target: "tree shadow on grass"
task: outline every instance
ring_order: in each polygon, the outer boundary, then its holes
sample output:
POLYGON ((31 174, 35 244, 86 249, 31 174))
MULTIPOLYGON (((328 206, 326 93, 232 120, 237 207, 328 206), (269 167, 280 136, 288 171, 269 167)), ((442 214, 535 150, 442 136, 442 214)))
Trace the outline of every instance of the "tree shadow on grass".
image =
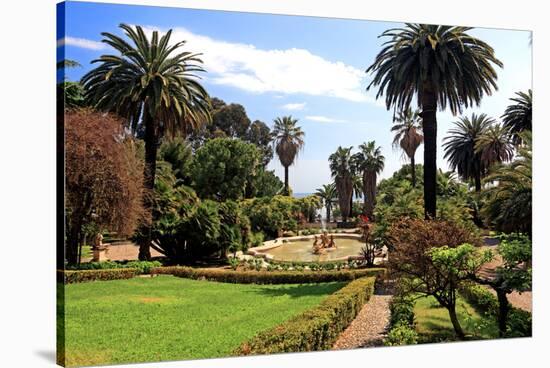
POLYGON ((292 298, 297 298, 311 296, 329 295, 335 292, 344 286, 346 283, 331 283, 329 284, 304 284, 288 285, 281 287, 274 288, 270 287, 259 287, 245 291, 247 292, 276 297, 279 296, 289 296, 292 298))

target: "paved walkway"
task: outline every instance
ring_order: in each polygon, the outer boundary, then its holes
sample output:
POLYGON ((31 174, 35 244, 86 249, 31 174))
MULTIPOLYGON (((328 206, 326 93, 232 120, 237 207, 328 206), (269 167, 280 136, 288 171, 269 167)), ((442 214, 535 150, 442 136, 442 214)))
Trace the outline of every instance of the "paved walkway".
MULTIPOLYGON (((134 260, 138 260, 139 250, 139 246, 131 242, 121 244, 113 245, 109 246, 107 256, 108 259, 113 261, 134 260)), ((156 257, 163 256, 162 254, 151 248, 151 256, 156 257)), ((92 261, 90 257, 86 258, 83 258, 82 262, 87 262, 92 261)))
POLYGON ((389 303, 392 296, 379 291, 377 291, 363 307, 357 316, 343 333, 339 337, 333 347, 336 350, 361 348, 364 347, 381 346, 386 335, 390 317, 389 303))

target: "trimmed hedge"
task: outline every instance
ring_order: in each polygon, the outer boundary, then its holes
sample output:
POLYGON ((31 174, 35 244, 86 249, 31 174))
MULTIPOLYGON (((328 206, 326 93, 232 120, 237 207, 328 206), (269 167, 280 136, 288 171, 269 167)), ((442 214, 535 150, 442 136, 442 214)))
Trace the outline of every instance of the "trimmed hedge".
POLYGON ((67 284, 94 281, 102 281, 124 279, 130 279, 140 274, 140 270, 133 268, 120 268, 116 269, 85 270, 80 271, 58 270, 58 281, 67 284))
POLYGON ((238 271, 223 269, 195 268, 186 267, 175 266, 171 267, 161 267, 152 269, 150 274, 162 274, 193 279, 202 279, 220 282, 250 284, 248 283, 263 284, 286 284, 309 283, 331 282, 338 281, 349 281, 368 276, 377 276, 382 273, 385 269, 377 268, 351 270, 329 271, 318 271, 320 272, 306 271, 238 271))
MULTIPOLYGON (((468 302, 481 311, 486 313, 498 319, 499 307, 498 300, 494 294, 486 288, 480 285, 472 284, 461 287, 460 293, 468 302)), ((510 306, 507 322, 508 323, 506 337, 527 337, 532 336, 532 314, 529 312, 516 307, 510 306)))
POLYGON ((375 277, 364 277, 353 281, 338 291, 324 299, 321 304, 271 329, 260 333, 249 341, 243 343, 239 348, 234 351, 234 355, 267 354, 287 352, 296 352, 326 350, 331 349, 334 343, 342 331, 352 322, 363 306, 370 298, 374 291, 375 277))
POLYGON ((68 266, 67 270, 73 271, 80 270, 101 270, 108 269, 131 268, 137 269, 143 274, 149 274, 152 268, 163 266, 160 261, 104 261, 102 262, 91 262, 83 263, 77 266, 68 266))
POLYGON ((415 328, 414 306, 415 304, 414 299, 406 296, 395 296, 390 303, 390 311, 391 315, 390 320, 390 328, 386 338, 384 340, 384 346, 396 346, 417 344, 418 340, 418 335, 415 328))

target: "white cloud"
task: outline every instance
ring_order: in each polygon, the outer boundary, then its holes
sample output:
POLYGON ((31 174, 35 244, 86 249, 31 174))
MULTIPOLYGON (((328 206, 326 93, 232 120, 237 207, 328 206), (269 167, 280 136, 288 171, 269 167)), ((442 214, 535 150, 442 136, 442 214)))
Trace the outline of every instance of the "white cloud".
POLYGON ((317 115, 313 116, 306 116, 305 119, 308 120, 317 122, 328 123, 344 123, 348 122, 347 120, 337 119, 324 116, 320 116, 317 115))
MULTIPOLYGON (((381 107, 381 104, 365 92, 366 78, 364 71, 339 61, 333 61, 327 60, 304 49, 293 48, 281 50, 277 49, 261 49, 249 44, 228 42, 193 33, 183 28, 174 28, 171 41, 187 40, 185 48, 191 51, 201 52, 205 68, 208 72, 208 80, 212 83, 230 86, 254 93, 262 93, 271 92, 284 95, 297 93, 318 96, 329 96, 356 102, 369 102, 381 107)), ((149 26, 143 29, 150 35, 153 30, 158 28, 149 26)))
POLYGON ((305 107, 306 103, 289 103, 282 106, 281 106, 283 109, 296 111, 299 110, 303 110, 305 107))
POLYGON ((58 40, 57 43, 57 47, 65 45, 73 46, 86 49, 93 50, 104 50, 110 47, 106 44, 100 42, 87 39, 71 37, 65 37, 58 40))

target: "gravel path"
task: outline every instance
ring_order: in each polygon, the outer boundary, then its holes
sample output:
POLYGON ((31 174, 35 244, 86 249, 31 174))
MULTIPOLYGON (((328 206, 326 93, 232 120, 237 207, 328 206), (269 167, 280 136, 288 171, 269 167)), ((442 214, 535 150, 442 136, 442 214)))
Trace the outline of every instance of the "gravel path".
POLYGON ((379 293, 375 293, 363 307, 355 319, 339 337, 333 347, 334 350, 350 349, 375 346, 381 346, 386 333, 390 318, 389 303, 391 299, 391 295, 386 295, 379 293))

